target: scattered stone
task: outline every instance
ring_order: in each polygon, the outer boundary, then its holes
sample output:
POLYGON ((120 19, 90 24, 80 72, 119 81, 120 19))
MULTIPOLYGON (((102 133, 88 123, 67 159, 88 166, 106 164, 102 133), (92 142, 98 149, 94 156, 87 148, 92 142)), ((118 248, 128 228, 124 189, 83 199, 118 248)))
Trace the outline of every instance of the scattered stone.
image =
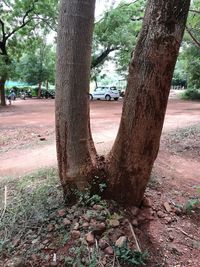
POLYGON ((195 240, 192 240, 192 247, 198 249, 200 249, 200 242, 195 240))
POLYGON ((164 207, 167 212, 171 212, 172 208, 171 210, 171 207, 168 202, 164 202, 163 207, 164 205, 164 207))
POLYGON ((174 237, 171 233, 169 236, 169 240, 172 242, 174 239, 174 237))
POLYGON ((115 219, 113 219, 109 220, 109 222, 110 226, 114 227, 118 227, 120 224, 119 220, 115 219))
POLYGON ((104 252, 109 255, 113 255, 114 253, 113 248, 111 246, 107 246, 109 247, 105 248, 104 252))
POLYGON ((146 197, 144 197, 142 203, 143 206, 146 207, 151 207, 152 205, 150 199, 146 197))
POLYGON ((104 222, 100 222, 102 223, 97 223, 94 228, 94 231, 98 231, 103 232, 106 230, 106 226, 104 222))
POLYGON ((33 239, 31 243, 34 244, 38 243, 39 239, 33 239))
POLYGON ((5 265, 3 266, 6 267, 25 267, 26 265, 24 259, 20 257, 15 257, 7 261, 5 265))
POLYGON ((133 220, 132 221, 132 225, 135 227, 139 226, 138 225, 138 221, 135 219, 133 220))
POLYGON ((90 221, 90 225, 93 226, 94 226, 98 223, 97 222, 95 219, 91 219, 90 221))
POLYGON ((166 224, 169 224, 173 222, 173 218, 167 216, 167 217, 164 218, 166 222, 166 224))
POLYGON ((97 221, 99 221, 103 222, 107 219, 105 217, 101 215, 97 215, 96 218, 97 221))
POLYGON ((82 226, 84 229, 89 227, 89 223, 88 222, 85 222, 85 224, 84 222, 82 226))
POLYGON ((46 138, 44 137, 39 138, 40 141, 46 141, 46 138))
POLYGON ((34 262, 38 261, 37 260, 37 255, 36 254, 32 254, 31 257, 31 258, 33 261, 34 262))
POLYGON ((95 242, 95 238, 93 233, 91 232, 89 232, 86 236, 86 241, 87 241, 89 245, 93 245, 95 242))
POLYGON ((66 226, 71 225, 71 221, 69 219, 65 218, 63 220, 63 224, 66 226))
POLYGON ((44 245, 45 245, 49 243, 49 240, 47 239, 42 242, 44 245))
POLYGON ((98 206, 97 204, 93 206, 94 211, 95 210, 98 210, 99 211, 103 209, 103 206, 99 205, 98 206))
POLYGON ((141 214, 142 215, 140 215, 137 217, 138 223, 143 223, 146 219, 146 217, 145 216, 141 214))
POLYGON ((99 241, 99 246, 103 251, 108 245, 109 244, 105 241, 107 240, 101 239, 99 241))
POLYGON ((41 244, 38 245, 38 249, 41 250, 43 250, 45 247, 45 245, 41 243, 41 244))
POLYGON ((75 213, 74 211, 74 218, 80 218, 81 214, 81 212, 80 211, 76 211, 75 213))
POLYGON ((50 232, 54 230, 54 225, 53 224, 49 224, 47 227, 48 231, 50 232))
POLYGON ((140 210, 138 207, 132 207, 131 210, 131 212, 133 216, 137 216, 140 210))
POLYGON ((21 240, 18 238, 16 239, 14 239, 13 244, 14 248, 15 247, 19 245, 21 240))
POLYGON ((157 216, 160 218, 164 218, 165 216, 165 214, 161 211, 157 211, 157 216))
POLYGON ((175 208, 175 214, 177 215, 181 215, 182 214, 182 210, 179 208, 175 208))
POLYGON ((72 238, 77 239, 79 239, 81 235, 80 231, 75 230, 74 229, 71 233, 72 238))
POLYGON ((79 228, 79 223, 75 223, 73 229, 74 230, 78 230, 79 228))
POLYGON ((119 237, 115 243, 115 246, 120 247, 121 247, 126 243, 127 239, 127 237, 125 236, 121 236, 120 239, 119 237))
POLYGON ((182 251, 178 248, 177 248, 175 244, 170 244, 169 247, 172 253, 179 255, 182 255, 182 251))
POLYGON ((58 266, 57 262, 54 261, 50 263, 50 267, 57 267, 58 266))
POLYGON ((60 209, 62 210, 58 210, 58 214, 60 217, 64 217, 66 214, 66 210, 64 209, 60 209))
POLYGON ((85 221, 89 222, 90 221, 90 217, 87 215, 85 214, 82 216, 85 221))

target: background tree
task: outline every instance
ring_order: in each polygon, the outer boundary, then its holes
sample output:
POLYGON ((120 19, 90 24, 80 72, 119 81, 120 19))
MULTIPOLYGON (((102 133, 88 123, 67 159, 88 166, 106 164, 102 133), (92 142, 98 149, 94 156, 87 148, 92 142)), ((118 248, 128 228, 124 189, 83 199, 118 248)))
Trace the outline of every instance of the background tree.
POLYGON ((40 99, 41 95, 41 91, 42 83, 46 83, 47 90, 49 82, 53 84, 55 83, 55 51, 54 47, 51 46, 53 45, 48 45, 41 39, 37 40, 35 44, 31 49, 27 49, 27 52, 24 53, 20 59, 19 62, 16 62, 16 66, 15 70, 16 76, 19 80, 26 82, 32 85, 38 85, 38 96, 40 99))
MULTIPOLYGON (((104 166, 107 185, 107 196, 126 205, 140 205, 149 179, 153 164, 157 156, 162 128, 174 69, 183 35, 190 3, 190 0, 174 0, 148 0, 141 32, 130 63, 127 91, 124 102, 120 126, 116 140, 104 166)), ((61 0, 58 41, 57 80, 56 105, 56 135, 59 173, 64 192, 72 200, 71 196, 74 188, 84 189, 94 174, 101 175, 102 163, 97 164, 97 158, 91 138, 89 122, 88 87, 89 83, 91 42, 95 0, 83 1, 77 1, 61 0)))
POLYGON ((1 105, 5 105, 5 83, 9 76, 9 66, 12 61, 10 50, 11 47, 14 47, 20 43, 22 38, 29 38, 33 35, 38 34, 45 28, 46 33, 50 29, 54 29, 56 24, 57 10, 57 4, 58 0, 52 0, 51 3, 47 0, 40 1, 38 0, 19 0, 13 1, 9 0, 5 0, 0 2, 0 50, 1 64, 4 68, 5 71, 1 73, 0 78, 1 105))
MULTIPOLYGON (((173 84, 177 82, 179 86, 182 81, 186 80, 188 85, 188 90, 195 90, 200 88, 200 32, 200 0, 192 1, 188 18, 187 23, 186 31, 184 37, 181 50, 175 70, 173 84)), ((198 91, 194 94, 198 95, 198 91)))

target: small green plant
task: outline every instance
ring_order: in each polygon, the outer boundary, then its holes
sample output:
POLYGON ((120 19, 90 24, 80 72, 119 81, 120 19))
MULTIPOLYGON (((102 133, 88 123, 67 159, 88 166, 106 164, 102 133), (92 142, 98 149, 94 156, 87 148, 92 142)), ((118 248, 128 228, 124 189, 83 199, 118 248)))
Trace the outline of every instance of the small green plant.
MULTIPOLYGON (((197 208, 197 207, 200 203, 200 199, 199 197, 196 197, 189 199, 185 205, 185 209, 186 213, 189 213, 196 208, 197 208)), ((200 187, 198 187, 196 188, 198 193, 200 194, 200 187)))
POLYGON ((148 256, 148 252, 146 251, 144 252, 134 251, 129 248, 127 244, 123 245, 125 246, 120 247, 116 247, 115 249, 115 253, 117 258, 120 263, 121 264, 125 266, 129 265, 132 266, 137 265, 135 266, 141 265, 145 265, 145 263, 147 260, 148 256))
POLYGON ((92 206, 96 204, 104 204, 100 202, 102 202, 102 198, 101 196, 105 190, 107 186, 106 185, 104 182, 102 182, 98 176, 95 176, 92 180, 88 188, 86 188, 84 192, 81 192, 77 190, 75 190, 75 194, 77 197, 79 205, 86 206, 92 206))

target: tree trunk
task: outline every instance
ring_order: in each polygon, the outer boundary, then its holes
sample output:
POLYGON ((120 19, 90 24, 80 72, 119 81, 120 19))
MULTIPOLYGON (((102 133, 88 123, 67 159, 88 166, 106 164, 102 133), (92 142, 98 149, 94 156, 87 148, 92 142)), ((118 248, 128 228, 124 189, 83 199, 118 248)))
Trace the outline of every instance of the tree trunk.
POLYGON ((6 80, 2 78, 0 78, 0 88, 1 100, 1 104, 2 106, 6 106, 5 91, 5 84, 6 80))
POLYGON ((92 170, 94 165, 96 154, 90 132, 89 113, 89 106, 88 95, 90 74, 91 58, 91 50, 92 34, 94 19, 95 0, 81 0, 77 1, 69 0, 61 0, 58 36, 57 55, 57 70, 56 93, 56 131, 57 151, 59 174, 65 195, 71 194, 73 188, 84 189, 87 183, 87 177, 92 170))
POLYGON ((48 92, 49 88, 49 83, 47 79, 46 84, 46 89, 48 92))
POLYGON ((122 204, 140 206, 149 179, 153 164, 158 154, 160 138, 162 130, 166 109, 170 87, 174 69, 185 27, 190 1, 170 0, 149 0, 147 6, 142 29, 129 68, 129 74, 121 121, 120 126, 116 140, 107 160, 108 182, 108 186, 107 195, 111 198, 116 200, 122 204))
POLYGON ((42 82, 39 82, 38 87, 38 98, 41 98, 41 92, 42 82))

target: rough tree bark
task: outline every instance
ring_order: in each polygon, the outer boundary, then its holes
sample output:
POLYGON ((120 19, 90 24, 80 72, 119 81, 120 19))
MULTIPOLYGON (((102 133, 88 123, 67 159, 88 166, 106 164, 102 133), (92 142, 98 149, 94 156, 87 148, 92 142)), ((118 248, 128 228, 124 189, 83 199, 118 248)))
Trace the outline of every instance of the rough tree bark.
POLYGON ((56 134, 59 174, 65 195, 70 195, 73 188, 84 189, 87 183, 87 178, 92 170, 95 163, 96 154, 90 132, 89 115, 89 103, 88 99, 89 93, 89 87, 91 60, 91 53, 92 35, 94 20, 94 16, 95 0, 61 0, 60 13, 58 36, 57 55, 57 69, 56 92, 56 134))
POLYGON ((190 3, 190 0, 173 0, 149 0, 147 4, 145 15, 141 32, 129 67, 129 73, 128 82, 120 126, 116 140, 107 160, 108 180, 108 189, 107 194, 110 198, 114 199, 123 204, 139 206, 142 201, 144 192, 149 179, 153 164, 157 156, 168 98, 173 73, 184 31, 190 3))

